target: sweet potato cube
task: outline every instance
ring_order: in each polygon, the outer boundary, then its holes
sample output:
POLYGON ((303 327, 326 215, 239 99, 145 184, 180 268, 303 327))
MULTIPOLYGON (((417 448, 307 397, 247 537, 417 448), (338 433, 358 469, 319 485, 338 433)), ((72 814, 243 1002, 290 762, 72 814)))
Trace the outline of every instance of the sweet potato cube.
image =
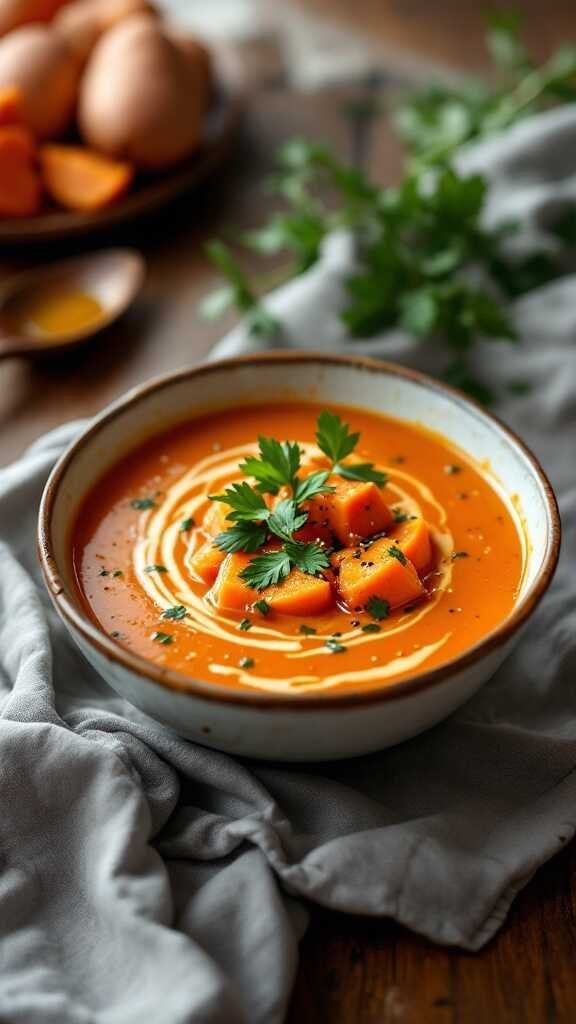
POLYGON ((35 167, 35 145, 31 133, 22 125, 5 125, 0 127, 0 217, 25 217, 34 215, 40 210, 42 188, 40 178, 35 167))
POLYGON ((221 502, 214 501, 210 503, 202 520, 201 528, 208 536, 213 537, 222 532, 232 527, 233 523, 227 519, 227 515, 231 512, 230 506, 221 502))
POLYGON ((327 482, 336 488, 335 492, 318 496, 309 501, 309 522, 318 523, 328 527, 342 544, 350 544, 361 538, 366 538, 384 532, 392 521, 392 516, 380 489, 372 482, 356 482, 334 477, 327 482))
POLYGON ((16 85, 0 87, 0 125, 23 124, 25 119, 23 114, 22 93, 20 88, 16 85))
POLYGON ((321 614, 333 604, 332 588, 327 580, 304 573, 297 569, 293 569, 287 578, 277 585, 258 591, 247 586, 239 575, 254 556, 243 552, 226 556, 209 596, 218 607, 231 610, 246 611, 259 599, 263 599, 278 613, 305 617, 310 615, 321 614))
POLYGON ((417 517, 397 525, 389 533, 389 538, 400 548, 415 567, 420 575, 429 567, 432 556, 430 532, 426 523, 421 517, 417 517))
POLYGON ((221 565, 225 558, 225 553, 219 549, 210 541, 205 541, 193 555, 190 561, 190 566, 194 574, 205 583, 211 585, 215 580, 221 565))
POLYGON ((133 166, 125 161, 114 160, 81 146, 49 143, 42 146, 40 150, 40 160, 43 179, 47 192, 60 205, 67 209, 90 212, 99 210, 108 206, 124 195, 132 183, 134 172, 133 166))
POLYGON ((342 560, 338 579, 338 589, 343 599, 351 610, 359 610, 365 607, 370 598, 378 597, 388 602, 392 609, 420 598, 425 591, 412 562, 402 554, 400 558, 390 553, 390 549, 399 550, 388 538, 382 538, 370 545, 358 559, 353 553, 342 560))

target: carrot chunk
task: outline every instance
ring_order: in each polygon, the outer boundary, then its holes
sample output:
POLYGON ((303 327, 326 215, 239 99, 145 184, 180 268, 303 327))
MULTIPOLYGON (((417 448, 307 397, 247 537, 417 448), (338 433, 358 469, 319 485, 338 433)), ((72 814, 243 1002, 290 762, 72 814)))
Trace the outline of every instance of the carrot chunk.
POLYGON ((329 608, 333 603, 332 589, 329 582, 321 577, 315 577, 295 569, 279 584, 257 591, 250 587, 241 579, 239 574, 249 563, 254 556, 243 552, 226 556, 209 596, 218 607, 231 610, 246 611, 259 599, 264 600, 277 612, 289 615, 306 616, 320 614, 329 608))
POLYGON ((328 527, 342 544, 350 544, 360 538, 366 538, 385 531, 392 521, 392 516, 380 490, 373 482, 359 482, 344 480, 338 477, 333 477, 327 482, 336 488, 335 492, 317 496, 308 503, 309 521, 328 527))
POLYGON ((400 550, 389 539, 384 538, 376 541, 363 552, 361 559, 350 554, 342 560, 338 580, 338 589, 344 601, 353 610, 364 608, 371 597, 378 597, 388 602, 391 608, 398 607, 421 597, 424 593, 424 588, 412 563, 402 552, 399 556, 389 553, 400 550))
POLYGON ((190 561, 190 565, 192 572, 204 582, 210 585, 214 583, 221 565, 225 558, 225 553, 217 548, 211 541, 205 541, 193 555, 190 561))
POLYGON ((389 533, 389 537, 404 553, 414 565, 420 575, 429 567, 432 556, 431 544, 429 527, 421 516, 397 525, 389 533))
POLYGON ((35 215, 40 210, 42 189, 41 182, 35 166, 35 147, 32 135, 25 127, 18 125, 4 125, 0 130, 0 216, 9 217, 25 217, 35 215))
POLYGON ((17 85, 0 87, 0 125, 24 124, 24 119, 21 90, 17 85))
POLYGON ((111 159, 84 147, 55 144, 45 144, 40 151, 40 162, 45 185, 49 194, 57 203, 66 208, 81 211, 96 211, 113 203, 127 191, 133 180, 133 167, 130 163, 111 159))

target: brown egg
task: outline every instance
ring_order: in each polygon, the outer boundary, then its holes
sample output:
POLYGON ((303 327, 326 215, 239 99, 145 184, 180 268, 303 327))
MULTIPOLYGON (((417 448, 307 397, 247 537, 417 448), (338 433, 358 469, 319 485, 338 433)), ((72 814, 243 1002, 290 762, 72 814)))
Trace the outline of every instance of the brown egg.
POLYGON ((47 22, 53 17, 55 13, 67 0, 0 0, 0 36, 20 26, 34 22, 47 22))
POLYGON ((56 138, 65 131, 73 116, 80 70, 79 62, 56 32, 48 25, 35 24, 16 29, 0 40, 0 87, 16 86, 20 89, 25 120, 38 138, 56 138))
POLYGON ((122 21, 102 36, 89 59, 80 87, 78 111, 78 122, 83 137, 89 145, 107 155, 130 160, 140 169, 160 169, 171 166, 194 151, 200 145, 206 96, 205 65, 202 61, 193 62, 162 30, 154 17, 135 15, 122 21))
POLYGON ((154 13, 153 5, 146 0, 75 0, 77 2, 69 3, 58 13, 53 23, 55 28, 59 31, 70 47, 82 60, 86 60, 98 39, 108 29, 124 18, 136 13, 154 13))

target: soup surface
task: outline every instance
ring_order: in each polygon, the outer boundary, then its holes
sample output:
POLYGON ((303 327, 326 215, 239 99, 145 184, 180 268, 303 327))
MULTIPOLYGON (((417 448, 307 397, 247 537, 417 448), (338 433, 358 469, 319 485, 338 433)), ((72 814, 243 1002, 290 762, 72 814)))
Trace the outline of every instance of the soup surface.
POLYGON ((92 619, 119 644, 163 666, 204 681, 275 692, 368 689, 438 666, 472 646, 501 622, 514 607, 524 568, 524 539, 514 510, 487 472, 439 436, 412 425, 355 409, 325 410, 311 403, 250 406, 215 412, 152 438, 119 462, 96 485, 83 504, 73 532, 73 559, 80 593, 92 619), (297 443, 291 447, 258 443, 258 436, 297 443))

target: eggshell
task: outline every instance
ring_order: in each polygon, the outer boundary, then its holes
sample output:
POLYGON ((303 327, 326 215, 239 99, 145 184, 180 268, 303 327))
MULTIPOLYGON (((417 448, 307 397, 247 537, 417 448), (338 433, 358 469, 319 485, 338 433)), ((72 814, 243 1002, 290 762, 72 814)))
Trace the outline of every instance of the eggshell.
POLYGON ((82 61, 86 60, 100 36, 108 29, 124 18, 137 13, 154 13, 154 7, 146 0, 78 0, 67 4, 57 15, 53 22, 54 26, 62 35, 71 49, 77 54, 82 61))
POLYGON ((73 116, 80 73, 80 64, 57 33, 49 25, 35 24, 16 29, 0 40, 0 87, 17 86, 21 92, 23 112, 26 122, 38 138, 56 138, 65 131, 73 116))

